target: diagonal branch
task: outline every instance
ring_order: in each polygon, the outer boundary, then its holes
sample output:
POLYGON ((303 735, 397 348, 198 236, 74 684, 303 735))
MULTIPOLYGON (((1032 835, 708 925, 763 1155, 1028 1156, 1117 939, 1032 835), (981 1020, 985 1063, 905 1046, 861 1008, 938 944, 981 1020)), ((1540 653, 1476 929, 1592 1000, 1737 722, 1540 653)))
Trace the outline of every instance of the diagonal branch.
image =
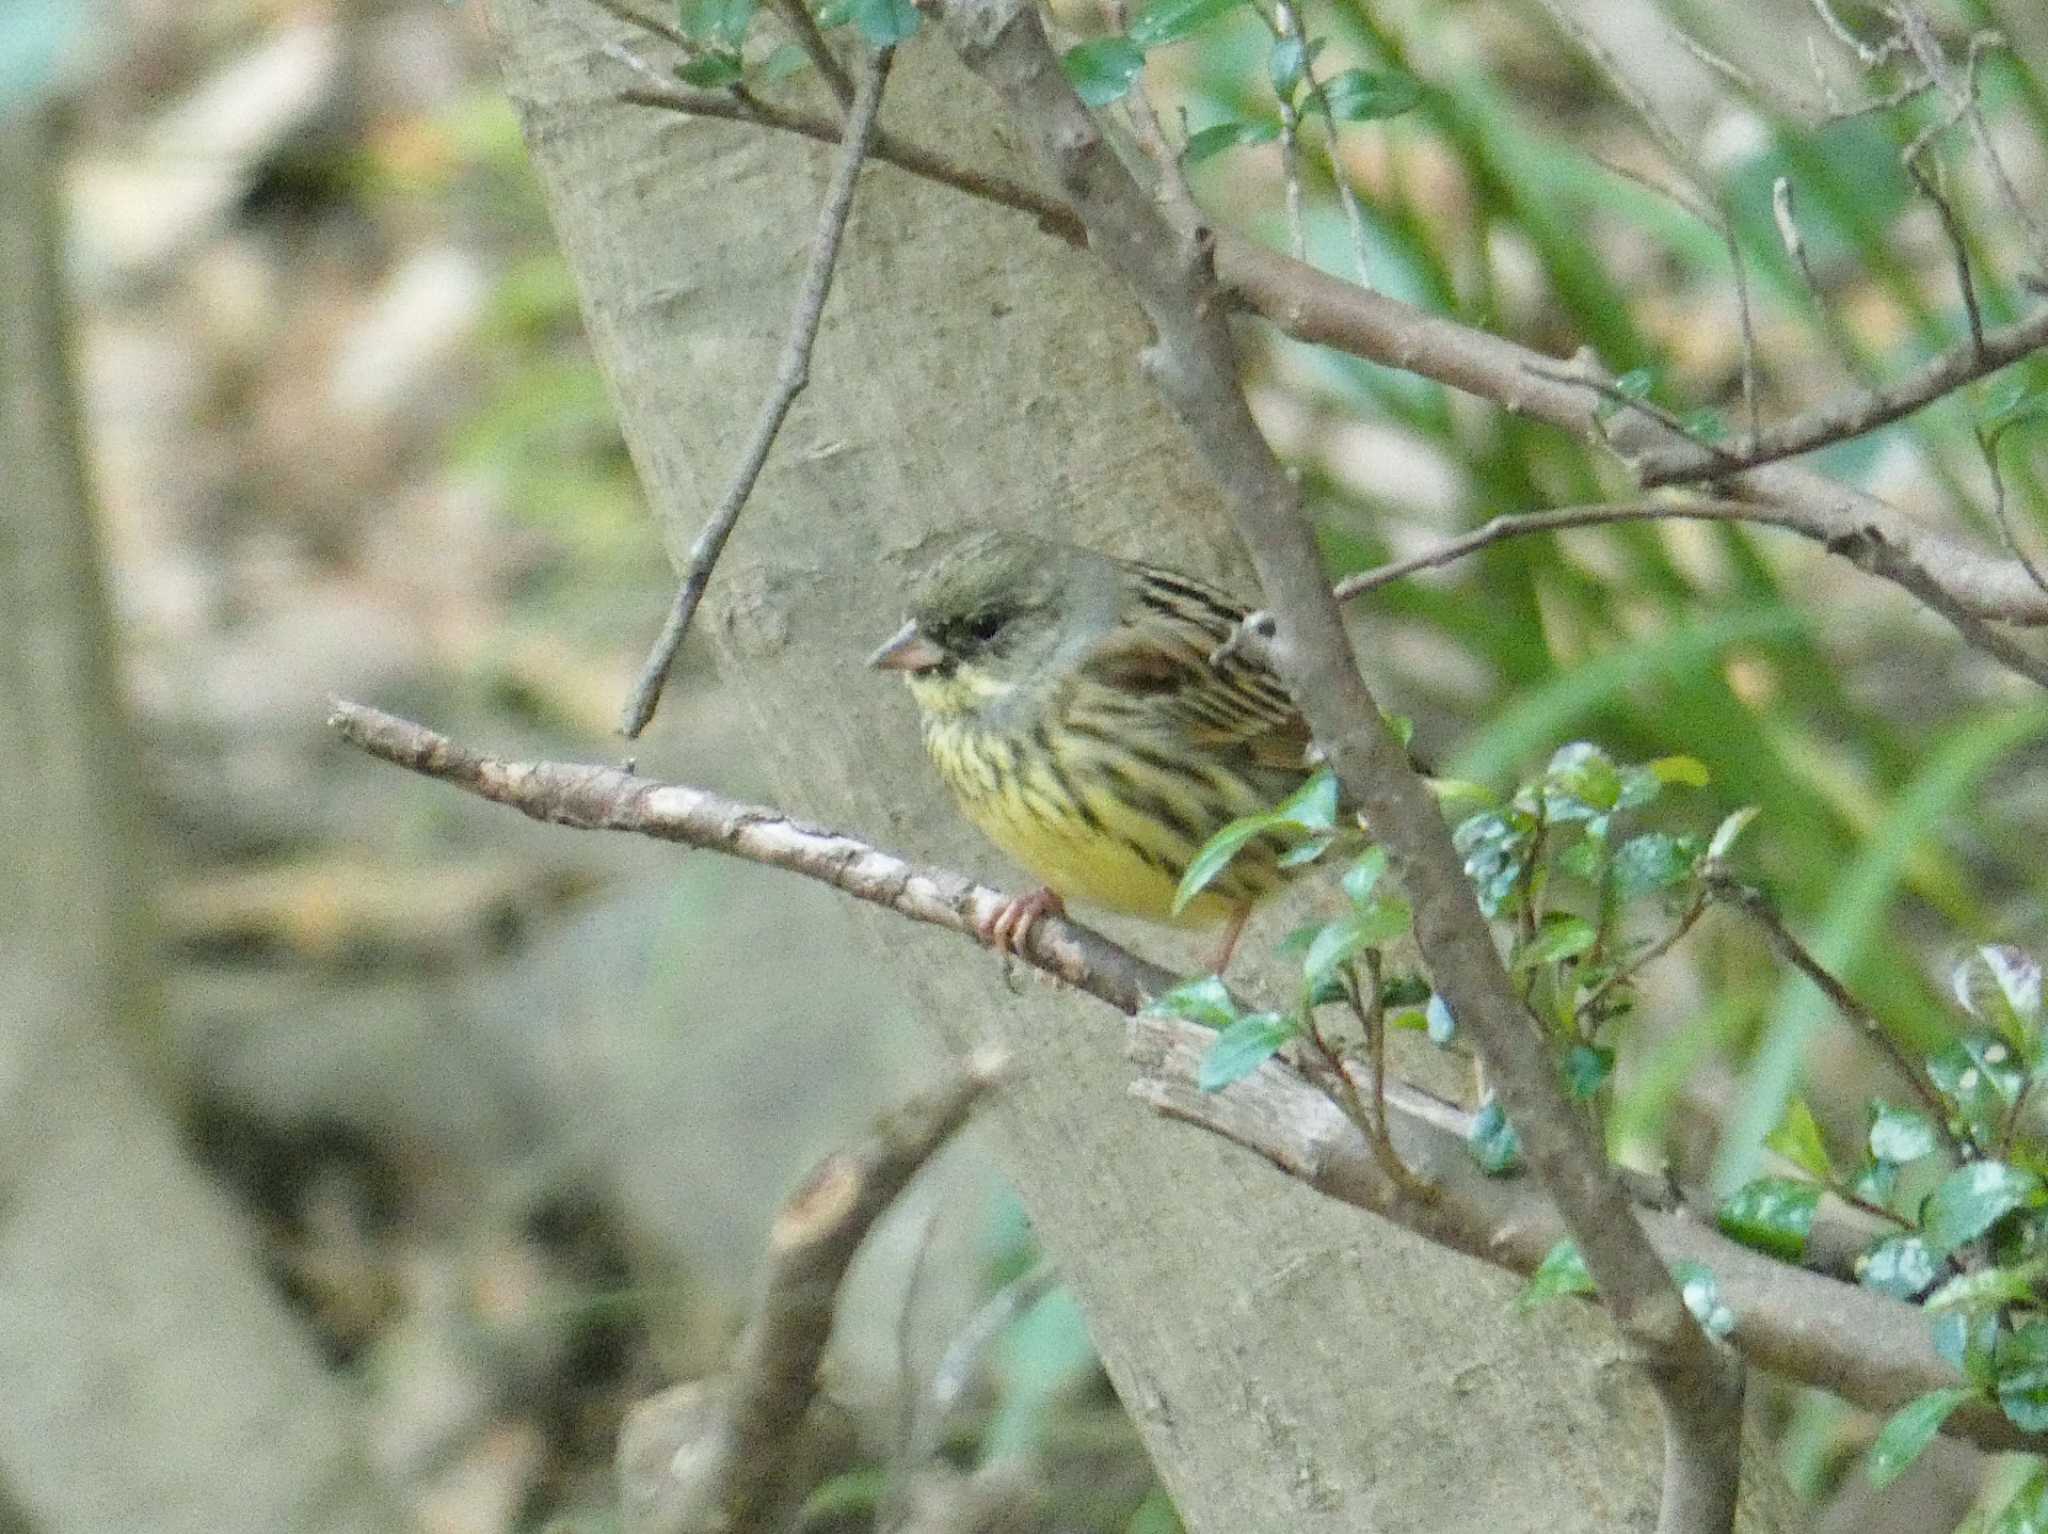
POLYGON ((1022 0, 952 0, 944 9, 945 26, 964 63, 994 88, 1043 165, 1089 227, 1090 245, 1143 308, 1156 334, 1144 364, 1222 492, 1278 622, 1271 657, 1331 768, 1377 834, 1413 902, 1416 940, 1454 1014, 1476 1042, 1506 1112, 1655 1391, 1665 1423, 1667 1465, 1662 1528, 1728 1527, 1735 1508, 1742 1387, 1741 1363, 1710 1340, 1692 1317, 1614 1179, 1586 1121, 1565 1099, 1546 1040, 1532 1023, 1504 968, 1444 820, 1360 677, 1304 511, 1298 484, 1278 462, 1253 418, 1238 380, 1235 350, 1206 232, 1177 230, 1113 152, 1061 70, 1034 8, 1022 0))
MULTIPOLYGON (((1403 1156, 1443 1191, 1431 1204, 1395 1196, 1366 1138, 1328 1097, 1294 1071, 1274 1063, 1222 1094, 1194 1090, 1195 1071, 1214 1034, 1149 1015, 1137 1021, 1132 1035, 1142 1100, 1239 1142, 1329 1196, 1387 1216, 1433 1241, 1524 1273, 1562 1232, 1556 1211, 1526 1180, 1482 1178, 1464 1148, 1470 1116, 1409 1086, 1388 1084, 1389 1127, 1403 1156)), ((978 929, 1005 903, 1002 894, 947 870, 918 865, 848 836, 802 823, 770 807, 740 803, 698 788, 649 780, 614 767, 490 758, 415 723, 360 705, 336 700, 327 722, 343 741, 372 755, 553 825, 633 833, 785 869, 901 915, 978 941, 978 929)), ((1651 1224, 1661 1258, 1690 1257, 1712 1266, 1739 1317, 1734 1341, 1763 1365, 1833 1391, 1870 1410, 1888 1410, 1927 1390, 1956 1383, 1954 1372, 1934 1352, 1923 1312, 1899 1300, 1749 1253, 1690 1216, 1675 1214, 1651 1224)), ((1128 1016, 1179 978, 1075 922, 1048 915, 1031 925, 1019 954, 1025 961, 1128 1016)), ((1843 1273, 1871 1233, 1852 1218, 1823 1212, 1808 1243, 1843 1273)), ((1964 1410, 1948 1423, 1950 1433, 1990 1449, 2020 1448, 2028 1441, 1997 1412, 1964 1410)), ((1623 1176, 1638 1209, 1668 1211, 1671 1201, 1662 1179, 1623 1176)))
MULTIPOLYGON (((1293 339, 1333 349, 1420 376, 1585 438, 1608 439, 1638 468, 1654 464, 1660 478, 1704 455, 1727 477, 1721 492, 1756 508, 1754 520, 1801 533, 1926 601, 1927 590, 1943 595, 1943 614, 2030 625, 2048 624, 2048 599, 2018 562, 1962 544, 1865 493, 1805 469, 1775 461, 1748 462, 1725 446, 1710 448, 1644 421, 1605 434, 1587 382, 1560 376, 1559 362, 1548 355, 1337 278, 1229 231, 1214 232, 1214 260, 1226 303, 1262 318, 1293 339), (1886 551, 1880 560, 1867 556, 1879 544, 1886 551)), ((976 169, 888 133, 877 133, 872 156, 916 176, 999 206, 1030 214, 1044 231, 1080 247, 1087 233, 1069 203, 1014 180, 976 169)), ((617 98, 631 105, 752 124, 829 143, 839 142, 841 126, 830 117, 732 97, 664 88, 629 88, 617 98)), ((1889 416, 1862 390, 1817 408, 1830 422, 1868 421, 1831 441, 1877 428, 1942 396, 1917 396, 1889 416)), ((2032 680, 2024 654, 1977 627, 1963 637, 2032 680)), ((2010 327, 1986 334, 1986 350, 1997 356, 2024 332, 2010 327)), ((1898 406, 1902 385, 1879 392, 1898 406)), ((1771 444, 1790 423, 1762 434, 1771 444)))
POLYGON ((1958 342, 1904 376, 1877 388, 1853 390, 1763 429, 1754 443, 1718 453, 1691 446, 1652 449, 1637 456, 1634 465, 1639 482, 1647 487, 1721 478, 1733 470, 1759 466, 1839 443, 1887 426, 1950 394, 2048 346, 2048 307, 2024 319, 1958 342))
POLYGON ((719 505, 691 547, 682 581, 662 630, 640 672, 622 716, 621 733, 636 738, 653 716, 665 680, 719 559, 795 400, 808 384, 810 361, 861 171, 875 135, 882 94, 893 58, 893 49, 884 48, 869 55, 847 119, 842 152, 822 206, 808 264, 772 387, 741 455, 741 461, 719 505))

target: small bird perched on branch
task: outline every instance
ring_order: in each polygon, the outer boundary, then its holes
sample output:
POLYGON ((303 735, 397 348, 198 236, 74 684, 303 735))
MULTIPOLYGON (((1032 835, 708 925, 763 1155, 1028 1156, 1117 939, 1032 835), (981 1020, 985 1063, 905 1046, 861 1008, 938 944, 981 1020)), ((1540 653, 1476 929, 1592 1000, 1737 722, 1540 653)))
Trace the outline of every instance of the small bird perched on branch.
POLYGON ((1175 914, 1175 893, 1197 850, 1230 821, 1267 811, 1309 778, 1309 731, 1280 682, 1264 664, 1227 647, 1247 609, 1194 576, 995 528, 949 535, 916 582, 909 621, 870 658, 871 666, 903 672, 920 711, 926 749, 967 818, 1045 886, 1008 903, 984 929, 983 938, 1005 952, 1017 947, 1038 915, 1064 912, 1063 896, 1182 926, 1228 923, 1214 968, 1225 967, 1252 904, 1284 882, 1289 841, 1277 833, 1256 837, 1202 893, 1175 914))

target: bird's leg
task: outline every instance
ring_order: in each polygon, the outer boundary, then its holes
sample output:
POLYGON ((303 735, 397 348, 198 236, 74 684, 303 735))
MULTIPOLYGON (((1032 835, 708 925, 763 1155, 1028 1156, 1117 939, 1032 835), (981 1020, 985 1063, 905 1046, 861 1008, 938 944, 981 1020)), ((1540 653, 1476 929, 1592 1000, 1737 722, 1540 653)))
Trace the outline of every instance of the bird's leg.
POLYGON ((1204 967, 1208 972, 1221 977, 1226 971, 1251 912, 1250 904, 1240 904, 1233 909, 1217 949, 1212 957, 1205 961, 1204 967))
POLYGON ((1032 924, 1044 915, 1065 916, 1065 908, 1060 896, 1049 887, 1042 886, 1033 892, 1007 900, 987 919, 978 925, 979 934, 984 942, 1006 956, 1020 951, 1032 924))

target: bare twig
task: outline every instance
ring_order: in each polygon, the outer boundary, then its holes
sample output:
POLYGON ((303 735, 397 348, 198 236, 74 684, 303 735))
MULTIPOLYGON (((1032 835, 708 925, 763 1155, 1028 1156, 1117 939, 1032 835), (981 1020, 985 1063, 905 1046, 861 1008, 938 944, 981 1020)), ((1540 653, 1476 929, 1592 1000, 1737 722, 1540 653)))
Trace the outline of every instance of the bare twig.
POLYGON ((1339 602, 1370 592, 1424 570, 1450 564, 1490 545, 1514 538, 1588 527, 1661 520, 1691 520, 1772 523, 1769 509, 1737 502, 1694 497, 1602 504, 1498 516, 1476 529, 1421 552, 1341 579, 1332 590, 1339 602))
POLYGON ((1992 491, 1991 508, 1994 521, 2009 552, 2026 570, 2038 588, 2048 595, 2048 577, 2021 543, 2008 513, 2006 488, 1998 454, 2004 428, 1996 426, 1988 431, 1980 428, 1977 433, 1977 440, 1986 465, 1992 491))
MULTIPOLYGON (((1547 1048, 1514 991, 1434 798, 1387 727, 1356 666, 1295 483, 1272 453, 1251 414, 1238 380, 1234 344, 1215 280, 1212 242, 1178 232, 1107 145, 1058 65, 1035 9, 1023 0, 950 0, 943 11, 948 35, 965 63, 994 87, 1042 163, 1089 227, 1090 244, 1142 307, 1157 337, 1145 356, 1147 370, 1194 443, 1232 513, 1279 626, 1272 652, 1279 673, 1341 784, 1373 827, 1414 904, 1416 940, 1445 999, 1475 1041, 1531 1165, 1559 1206, 1615 1319, 1654 1388, 1674 1451, 1699 1449, 1702 1422, 1740 1412, 1739 1369, 1698 1326, 1637 1222, 1586 1122, 1566 1100, 1547 1048)), ((1666 1508, 1697 1514, 1702 1474, 1712 1480, 1732 1517, 1737 1461, 1730 1455, 1667 1480, 1666 1508)))
POLYGON ((780 1209, 770 1232, 764 1293, 725 1375, 652 1398, 635 1411, 620 1435, 620 1463, 625 1501, 635 1511, 661 1507, 660 1528, 759 1534, 787 1527, 797 1501, 810 1489, 806 1471, 819 1456, 818 1374, 845 1274, 867 1234, 923 1166, 941 1149, 1006 1072, 1006 1057, 986 1049, 878 1118, 867 1138, 820 1161, 780 1209))
MULTIPOLYGON (((1613 434, 1638 466, 1653 465, 1660 479, 1729 477, 1725 489, 1759 510, 1758 521, 1799 532, 1919 596, 1930 589, 1945 597, 1943 612, 2024 624, 2048 624, 2048 600, 2021 565, 1957 543, 1863 492, 1777 460, 1890 423, 1980 375, 1955 369, 1962 351, 1945 354, 1907 383, 1879 391, 1857 391, 1766 432, 1744 472, 1730 472, 1727 449, 1702 445, 1679 430, 1613 434), (1867 556, 1878 541, 1887 550, 1882 561, 1867 556)), ((1265 318, 1288 336, 1422 376, 1524 415, 1581 434, 1599 429, 1586 381, 1553 358, 1314 269, 1225 230, 1214 233, 1217 274, 1231 303, 1265 318)), ((1085 230, 1069 204, 1013 180, 960 164, 932 151, 882 132, 872 155, 912 174, 994 204, 1031 214, 1043 229, 1071 244, 1086 244, 1085 230)), ((826 142, 839 142, 840 125, 828 117, 713 94, 665 89, 622 91, 621 101, 671 112, 750 123, 826 142)), ((2048 310, 2035 318, 1986 335, 1987 371, 2034 350, 2048 331, 2048 310)), ((2033 680, 2026 654, 1978 625, 1965 639, 2033 680)))
POLYGON ((893 58, 893 49, 878 49, 868 57, 848 120, 842 150, 822 207, 808 264, 770 394, 764 403, 723 498, 690 549, 683 578, 663 628, 639 674, 621 720, 621 730, 629 739, 638 736, 652 716, 667 676, 716 565, 795 400, 808 383, 809 364, 862 168, 875 132, 882 93, 893 58))
POLYGON ((2048 307, 2024 319, 1957 343, 1899 379, 1874 389, 1852 391, 1765 428, 1753 445, 1738 453, 1687 446, 1660 447, 1642 452, 1633 463, 1639 481, 1646 487, 1720 478, 1732 472, 1768 464, 1860 436, 1890 424, 2048 345, 2048 307))
POLYGON ((1978 1148, 1957 1139, 1950 1127, 1948 1107, 1920 1069, 1892 1038, 1877 1015, 1824 967, 1784 924, 1768 897, 1761 890, 1720 874, 1709 874, 1705 884, 1712 898, 1738 908, 1756 922, 1777 954, 1814 984, 1837 1011, 1870 1041, 1920 1100, 1945 1145, 1962 1160, 1978 1154, 1978 1148))
MULTIPOLYGON (((1013 179, 962 164, 878 128, 869 157, 993 205, 1031 214, 1043 230, 1076 247, 1085 243, 1085 230, 1070 208, 1060 201, 1013 179)), ((841 143, 844 125, 832 117, 759 101, 739 102, 727 95, 685 90, 665 83, 658 89, 627 89, 617 96, 621 102, 689 116, 742 122, 831 144, 841 143)))
POLYGON ((851 113, 856 106, 857 87, 819 29, 805 0, 770 0, 776 13, 809 58, 844 113, 851 113))
POLYGON ((609 16, 667 43, 686 57, 695 56, 697 49, 683 33, 661 18, 643 13, 623 0, 590 0, 591 4, 609 16))
POLYGON ((1279 14, 1302 53, 1302 83, 1306 99, 1314 103, 1324 127, 1326 156, 1348 228, 1359 284, 1372 287, 1370 244, 1360 201, 1340 155, 1340 138, 1337 117, 1316 73, 1314 51, 1307 36, 1302 16, 1303 0, 1280 6, 1279 14))
POLYGON ((1932 173, 1927 170, 1917 149, 1922 141, 1917 139, 1901 159, 1905 168, 1920 190, 1937 209, 1950 249, 1960 295, 1964 305, 1973 351, 1980 363, 1984 357, 1985 331, 1963 229, 1953 207, 1941 188, 1940 164, 1936 160, 1932 173))
MULTIPOLYGON (((1388 1131, 1404 1157, 1441 1195, 1430 1201, 1399 1200, 1362 1131, 1318 1090, 1277 1062, 1221 1094, 1196 1091, 1195 1071, 1214 1033, 1149 1015, 1138 1022, 1132 1036, 1144 1077, 1136 1091, 1156 1108, 1225 1133, 1333 1197, 1384 1213, 1403 1203, 1402 1222, 1428 1238, 1526 1273, 1562 1232, 1554 1214, 1532 1199, 1526 1183, 1480 1177, 1464 1149, 1470 1116, 1399 1081, 1386 1084, 1388 1131)), ((694 787, 656 782, 608 766, 494 760, 415 723, 356 704, 336 702, 328 723, 344 741, 374 756, 554 825, 630 832, 800 873, 895 913, 970 937, 1005 903, 1003 895, 946 870, 916 865, 853 838, 805 825, 769 807, 739 803, 694 787)), ((1785 1267, 1737 1247, 1690 1217, 1654 1227, 1707 1245, 1665 1251, 1710 1262, 1739 1316, 1736 1341, 1764 1364, 1882 1411, 1955 1378, 1933 1352, 1920 1310, 1847 1283, 1785 1267)), ((1028 929, 1021 954, 1027 961, 1128 1016, 1179 978, 1070 920, 1047 915, 1028 929)), ((2027 1442, 1995 1410, 1952 1418, 1949 1429, 1987 1448, 2011 1448, 2027 1442)), ((1662 1179, 1623 1175, 1634 1205, 1650 1211, 1670 1207, 1662 1179)), ((1841 1252, 1840 1272, 1866 1236, 1822 1226, 1810 1246, 1841 1252)))

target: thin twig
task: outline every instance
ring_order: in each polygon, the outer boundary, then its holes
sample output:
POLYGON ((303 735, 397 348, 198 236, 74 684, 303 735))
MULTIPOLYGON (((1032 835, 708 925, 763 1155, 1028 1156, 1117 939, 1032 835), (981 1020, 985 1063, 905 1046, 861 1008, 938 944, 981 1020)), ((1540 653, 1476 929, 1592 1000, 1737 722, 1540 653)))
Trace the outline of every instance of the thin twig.
POLYGON ((621 0, 589 0, 593 6, 613 18, 666 42, 686 57, 694 57, 698 51, 692 42, 679 30, 660 18, 645 14, 621 0))
POLYGON ((857 87, 824 37, 804 0, 771 0, 774 10, 809 58, 844 113, 850 113, 855 107, 857 87))
MULTIPOLYGON (((1758 521, 1796 531, 1919 597, 1932 589, 1947 599, 1936 611, 2027 624, 2048 623, 2048 603, 2024 569, 1929 531, 1866 493, 1777 460, 1890 423, 1981 375, 1956 366, 1961 349, 1886 391, 1855 391, 1765 433, 1761 449, 1726 486, 1759 510, 1758 521), (1888 552, 1881 563, 1866 557, 1876 537, 1888 552)), ((1579 433, 1593 428, 1597 418, 1583 398, 1588 382, 1545 355, 1324 273, 1228 231, 1214 233, 1217 269, 1232 305, 1261 316, 1287 335, 1427 378, 1522 415, 1579 433)), ((1069 204, 1021 183, 968 166, 884 132, 877 134, 872 157, 980 200, 1030 214, 1043 230, 1075 246, 1086 245, 1085 229, 1069 204)), ((830 143, 840 141, 841 125, 827 116, 665 87, 622 91, 621 101, 676 113, 749 123, 830 143)), ((1634 463, 1663 480, 1713 478, 1728 472, 1728 449, 1687 438, 1681 427, 1662 436, 1654 429, 1622 444, 1634 463)), ((2038 348, 2048 331, 2048 309, 2041 314, 1986 336, 1985 372, 2038 348)), ((1977 626, 1957 624, 1966 641, 2033 680, 2026 654, 1977 626)))
MULTIPOLYGON (((1299 115, 1293 101, 1276 93, 1280 122, 1279 142, 1283 173, 1284 197, 1292 254, 1296 261, 1307 261, 1306 219, 1299 150, 1299 115)), ((1296 29, 1291 0, 1276 0, 1272 14, 1259 5, 1252 7, 1276 41, 1292 34, 1296 29)))
POLYGON ((769 398, 765 401, 724 497, 690 549, 680 588, 658 638, 640 672, 621 719, 621 732, 629 738, 637 737, 654 714, 665 680, 719 559, 792 406, 808 383, 810 360, 863 165, 874 137, 882 94, 893 58, 893 49, 877 49, 868 57, 849 116, 841 153, 822 207, 808 263, 769 398))
POLYGON ((1811 954, 1786 926, 1768 897, 1759 889, 1721 874, 1710 873, 1705 884, 1712 898, 1738 908, 1755 921, 1779 956, 1813 983, 1841 1016, 1869 1039, 1924 1106, 1941 1139, 1959 1159, 1969 1160, 1979 1153, 1976 1147, 1957 1138, 1950 1126, 1949 1108, 1924 1073, 1892 1038, 1877 1015, 1811 954))
POLYGON ((1316 73, 1314 57, 1301 15, 1303 0, 1281 6, 1280 13, 1302 53, 1302 83, 1307 99, 1314 103, 1324 125, 1325 150, 1351 240, 1358 283, 1372 288, 1370 244, 1361 203, 1339 152, 1341 143, 1336 115, 1316 73))
MULTIPOLYGON (((945 156, 880 129, 876 130, 869 157, 993 205, 1031 214, 1044 231, 1076 247, 1085 245, 1085 230, 1069 206, 1023 183, 953 161, 945 156)), ((690 116, 741 122, 834 145, 843 141, 843 124, 832 117, 760 101, 744 104, 724 95, 680 89, 664 82, 660 89, 628 89, 617 95, 620 102, 690 116)))
POLYGON ((1718 478, 1839 443, 1889 425, 1950 394, 2048 346, 2048 306, 2023 319, 1957 343, 1897 380, 1874 389, 1856 389, 1767 427, 1754 444, 1738 454, 1711 445, 1658 447, 1633 458, 1635 473, 1645 488, 1718 478))
POLYGON ((2002 427, 1986 431, 1980 428, 1976 435, 1985 462, 1991 485, 1991 511, 2007 549, 2023 567, 2043 594, 2048 596, 2048 576, 2021 544, 2010 517, 2007 504, 2007 491, 1997 451, 2004 432, 2002 427))
POLYGON ((1901 159, 1905 168, 1920 190, 1937 209, 1949 245, 1961 299, 1964 304, 1973 353, 1981 363, 1984 357, 1985 331, 1963 229, 1953 206, 1940 188, 1940 163, 1936 160, 1934 172, 1930 174, 1922 164, 1918 149, 1922 141, 1917 139, 1901 159))
POLYGON ((1591 1018, 1597 1026, 1600 1008, 1611 993, 1634 980, 1643 970, 1671 951, 1691 930, 1703 914, 1708 902, 1703 893, 1695 896, 1672 928, 1626 963, 1619 966, 1587 995, 1577 1008, 1577 1015, 1583 1019, 1591 1018))

